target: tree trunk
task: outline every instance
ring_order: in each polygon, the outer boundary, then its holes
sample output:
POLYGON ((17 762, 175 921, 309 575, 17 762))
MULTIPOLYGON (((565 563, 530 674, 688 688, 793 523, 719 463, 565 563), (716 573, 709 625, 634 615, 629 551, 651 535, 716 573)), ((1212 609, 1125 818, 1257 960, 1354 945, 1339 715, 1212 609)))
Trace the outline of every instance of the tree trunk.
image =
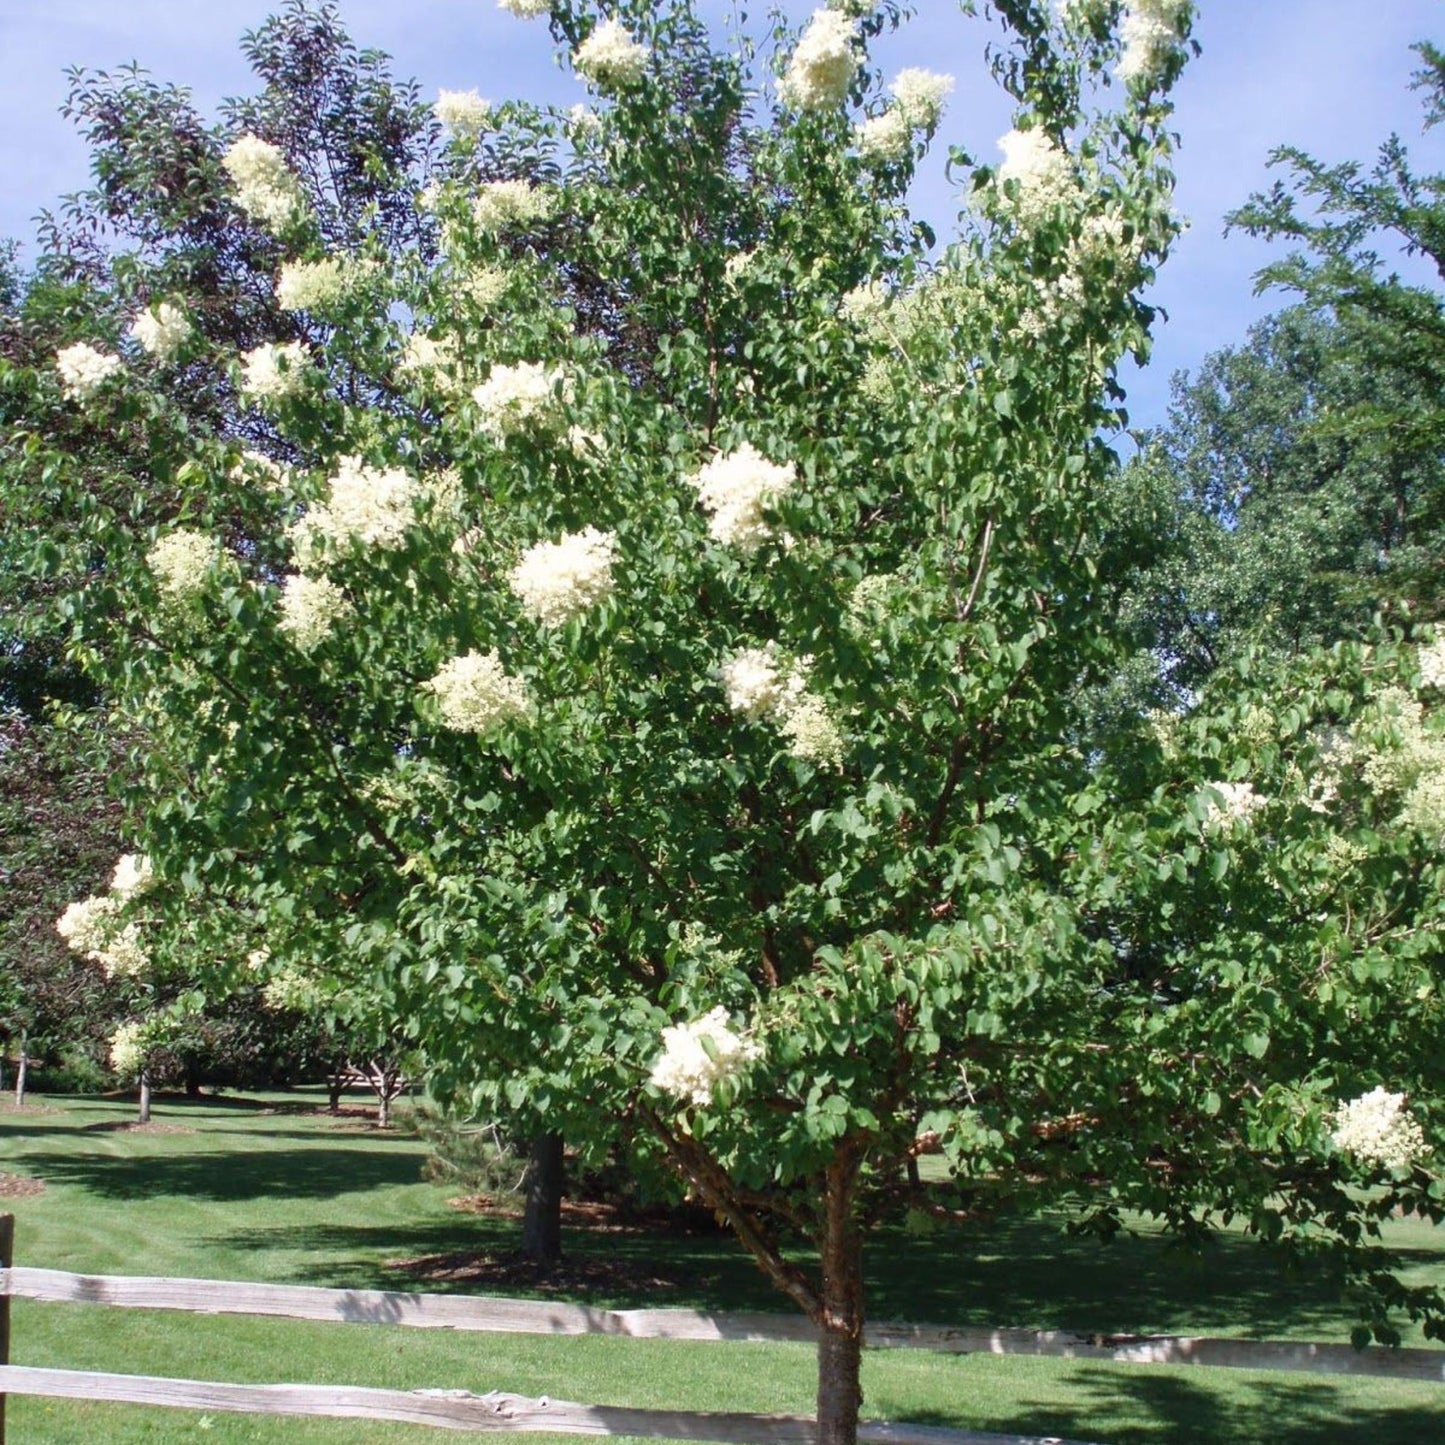
POLYGON ((344 1080, 346 1065, 338 1064, 332 1071, 328 1079, 328 1112, 334 1116, 339 1113, 340 1101, 344 1086, 344 1080))
POLYGON ((855 1445, 862 1399, 860 1376, 864 1321, 864 1296, 862 1266, 862 1237, 854 1212, 857 1166, 852 1158, 836 1161, 828 1170, 826 1193, 826 1222, 820 1252, 822 1303, 819 1331, 817 1409, 818 1445, 855 1445))
POLYGON ((376 1087, 378 1102, 378 1113, 377 1120, 379 1128, 384 1129, 389 1128, 391 1123, 391 1109, 392 1095, 389 1081, 384 1076, 376 1087))
POLYGON ((151 1085, 148 1071, 142 1070, 139 1077, 139 1115, 138 1122, 142 1124, 150 1123, 151 1116, 151 1085))
POLYGON ((23 1108, 25 1104, 28 1068, 28 1039, 26 1034, 22 1032, 17 1067, 17 1074, 15 1092, 15 1105, 17 1109, 23 1108))
POLYGON ((564 1182, 564 1151, 562 1135, 555 1133, 539 1135, 533 1142, 525 1183, 526 1199, 522 1243, 523 1254, 532 1260, 550 1263, 561 1259, 561 1204, 564 1182))

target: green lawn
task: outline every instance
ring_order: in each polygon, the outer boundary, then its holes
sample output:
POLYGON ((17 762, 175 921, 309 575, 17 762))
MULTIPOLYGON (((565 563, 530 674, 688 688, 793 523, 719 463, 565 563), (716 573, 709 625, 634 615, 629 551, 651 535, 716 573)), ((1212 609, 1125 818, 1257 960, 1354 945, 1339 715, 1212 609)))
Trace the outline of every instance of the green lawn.
MULTIPOLYGON (((446 1189, 420 1180, 421 1146, 403 1134, 380 1135, 357 1118, 334 1120, 310 1112, 311 1095, 158 1103, 156 1131, 127 1131, 128 1101, 51 1099, 21 1113, 0 1110, 0 1171, 43 1179, 44 1193, 1 1200, 17 1217, 17 1263, 89 1272, 184 1275, 354 1287, 414 1288, 398 1258, 509 1249, 515 1226, 449 1209, 446 1189)), ((14 1304, 14 1362, 238 1381, 301 1381, 510 1391, 593 1402, 676 1408, 809 1411, 813 1363, 808 1348, 485 1335, 14 1304)), ((1445 1438, 1445 1387, 1292 1375, 879 1352, 864 1363, 869 1416, 1133 1445, 1414 1445, 1445 1438)), ((1106 1246, 1067 1238, 1045 1221, 971 1237, 881 1236, 872 1247, 872 1316, 955 1323, 1343 1339, 1354 1314, 1314 1279, 1284 1275, 1242 1240, 1223 1239, 1202 1259, 1181 1259, 1164 1241, 1147 1235, 1106 1246)), ((10 1439, 47 1445, 147 1441, 424 1442, 446 1437, 434 1431, 71 1404, 15 1397, 9 1403, 10 1439)), ((763 1281, 728 1240, 705 1235, 571 1232, 571 1256, 635 1264, 639 1277, 664 1276, 668 1287, 629 1285, 625 1276, 589 1298, 595 1303, 781 1308, 763 1281)), ((1397 1236, 1419 1278, 1445 1277, 1445 1247, 1432 1228, 1402 1222, 1397 1236)))

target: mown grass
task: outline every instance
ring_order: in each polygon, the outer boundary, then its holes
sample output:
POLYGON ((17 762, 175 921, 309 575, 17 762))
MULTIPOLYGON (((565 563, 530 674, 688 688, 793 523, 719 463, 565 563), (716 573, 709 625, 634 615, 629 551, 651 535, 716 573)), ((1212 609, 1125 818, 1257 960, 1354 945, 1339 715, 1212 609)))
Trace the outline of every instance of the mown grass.
MULTIPOLYGON (((155 1117, 169 1131, 127 1132, 128 1100, 46 1100, 44 1109, 0 1113, 0 1170, 43 1178, 45 1193, 0 1201, 17 1216, 17 1263, 87 1272, 178 1275, 359 1287, 414 1288, 395 1262, 405 1257, 510 1249, 516 1225, 450 1209, 445 1188, 421 1180, 422 1148, 414 1139, 312 1114, 310 1096, 160 1102, 155 1117)), ((808 1348, 487 1335, 15 1304, 13 1359, 18 1363, 248 1382, 286 1381, 509 1391, 599 1403, 678 1408, 808 1412, 814 1367, 808 1348)), ((869 1416, 1130 1445, 1414 1445, 1445 1438, 1445 1389, 1436 1385, 880 1351, 864 1363, 869 1416)), ((1354 1312, 1317 1279, 1284 1273, 1242 1240, 1224 1237, 1200 1257, 1186 1258, 1149 1233, 1104 1246, 1067 1237, 1045 1220, 973 1236, 881 1236, 871 1244, 871 1310, 873 1317, 1121 1332, 1178 1332, 1330 1339, 1344 1337, 1354 1312)), ((421 1429, 81 1405, 16 1397, 9 1402, 10 1439, 47 1445, 100 1442, 424 1442, 442 1437, 421 1429)), ((706 1235, 572 1232, 570 1255, 637 1263, 639 1277, 665 1273, 672 1288, 649 1290, 620 1278, 593 1303, 779 1309, 780 1302, 729 1240, 706 1235)), ((1445 1244, 1431 1227, 1402 1221, 1397 1238, 1418 1278, 1445 1278, 1445 1244)))

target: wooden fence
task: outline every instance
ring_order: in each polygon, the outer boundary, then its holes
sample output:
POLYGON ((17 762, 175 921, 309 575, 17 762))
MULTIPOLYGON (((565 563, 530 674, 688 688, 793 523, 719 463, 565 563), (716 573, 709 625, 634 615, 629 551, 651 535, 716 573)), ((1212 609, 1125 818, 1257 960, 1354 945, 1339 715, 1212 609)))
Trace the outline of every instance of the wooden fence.
MULTIPOLYGON (((9 1300, 15 1298, 44 1302, 468 1331, 569 1335, 600 1334, 636 1339, 751 1342, 812 1342, 816 1332, 804 1317, 680 1310, 611 1310, 544 1301, 289 1286, 197 1279, 94 1276, 12 1266, 12 1217, 0 1215, 0 1445, 4 1445, 4 1393, 247 1413, 361 1418, 468 1431, 535 1431, 727 1442, 809 1442, 815 1425, 809 1417, 649 1410, 446 1390, 393 1391, 355 1387, 282 1384, 258 1386, 25 1367, 9 1364, 9 1300)), ((1445 1383, 1445 1350, 1371 1348, 1361 1351, 1345 1345, 1173 1337, 1106 1336, 883 1323, 867 1327, 868 1346, 1154 1364, 1180 1364, 1373 1376, 1445 1383)), ((870 1445, 1068 1445, 1072 1442, 871 1422, 860 1428, 860 1439, 870 1445)))

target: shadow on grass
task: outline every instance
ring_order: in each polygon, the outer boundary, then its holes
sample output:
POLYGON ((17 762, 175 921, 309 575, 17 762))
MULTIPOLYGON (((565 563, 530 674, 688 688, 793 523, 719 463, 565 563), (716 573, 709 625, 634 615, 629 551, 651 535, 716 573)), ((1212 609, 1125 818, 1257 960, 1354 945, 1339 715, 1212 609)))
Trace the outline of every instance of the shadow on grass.
MULTIPOLYGON (((1084 1366, 1068 1376, 1067 1387, 1085 1399, 1067 1409, 1050 1404, 1021 1404, 1017 1411, 989 1419, 983 1428, 1119 1445, 1153 1445, 1163 1439, 1174 1445, 1427 1445, 1445 1439, 1445 1407, 1360 1404, 1350 1381, 1240 1378, 1227 1371, 1210 1372, 1209 1380, 1107 1366, 1084 1366)), ((938 1410, 909 1413, 913 1423, 958 1427, 963 1421, 938 1410)))
POLYGON ((512 1261, 521 1244, 521 1220, 497 1216, 457 1214, 454 1223, 260 1228, 234 1232, 211 1242, 226 1248, 281 1250, 299 1255, 290 1275, 296 1282, 340 1288, 398 1290, 443 1294, 495 1294, 580 1300, 607 1307, 686 1307, 715 1310, 754 1309, 788 1311, 789 1305, 770 1286, 731 1238, 666 1235, 653 1231, 564 1229, 564 1258, 554 1281, 543 1278, 531 1283, 512 1277, 500 1288, 468 1275, 466 1261, 512 1261), (593 1264, 606 1267, 607 1285, 582 1291, 566 1283, 593 1264), (424 1262, 420 1271, 404 1267, 407 1260, 424 1262))
POLYGON ((49 1184, 70 1185, 107 1199, 130 1199, 172 1196, 219 1202, 257 1199, 320 1198, 420 1182, 419 1161, 415 1153, 317 1143, 309 1147, 224 1151, 187 1149, 183 1152, 120 1156, 86 1152, 44 1154, 36 1158, 49 1184))
MULTIPOLYGON (((1108 1333, 1228 1333, 1272 1337, 1285 1333, 1342 1339, 1354 1317, 1351 1305, 1341 1303, 1338 1287, 1315 1266, 1306 1268, 1241 1236, 1217 1236, 1196 1253, 1158 1235, 1120 1236, 1111 1243, 1066 1234, 1057 1221, 1046 1217, 993 1224, 917 1240, 895 1233, 878 1233, 872 1242, 869 1307, 870 1318, 1108 1333)), ((1441 1255, 1422 1250, 1401 1250, 1402 1263, 1445 1264, 1441 1255)))

